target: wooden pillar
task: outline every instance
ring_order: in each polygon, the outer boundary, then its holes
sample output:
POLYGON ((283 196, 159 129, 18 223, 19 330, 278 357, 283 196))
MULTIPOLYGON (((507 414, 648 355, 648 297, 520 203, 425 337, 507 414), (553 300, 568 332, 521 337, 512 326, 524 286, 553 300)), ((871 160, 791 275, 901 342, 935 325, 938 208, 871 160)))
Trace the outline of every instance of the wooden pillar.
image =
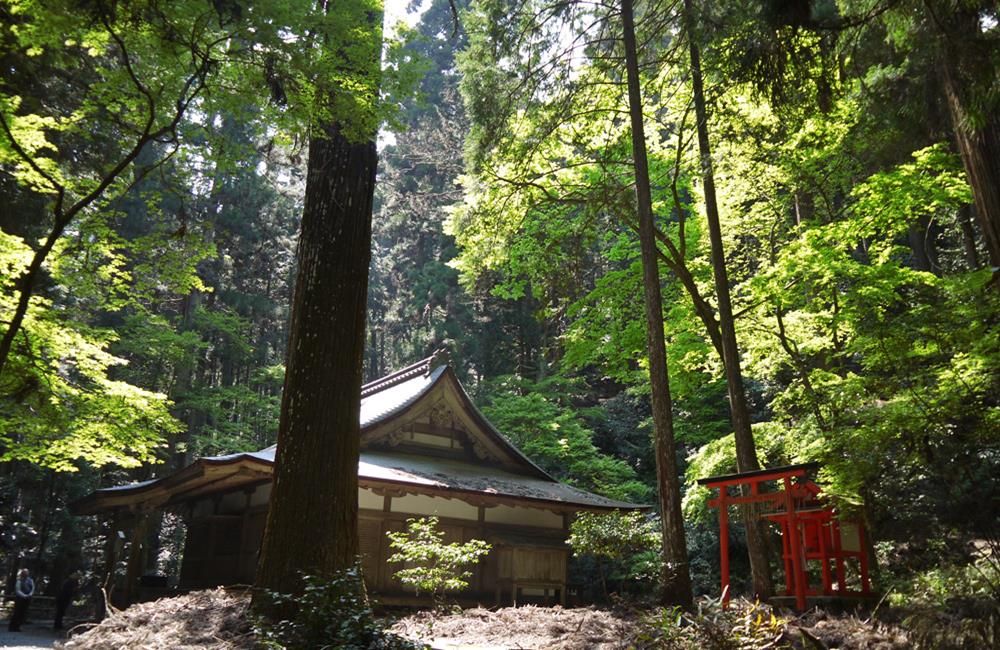
POLYGON ((801 544, 801 533, 795 512, 791 478, 786 476, 784 479, 785 497, 788 525, 790 536, 790 548, 792 556, 792 564, 794 579, 794 588, 797 611, 804 611, 806 607, 806 576, 804 571, 801 544))
POLYGON ((119 521, 119 513, 117 509, 112 511, 107 523, 107 531, 104 544, 103 577, 101 585, 102 595, 98 604, 98 619, 102 620, 106 616, 108 604, 106 600, 109 596, 113 586, 119 539, 118 525, 119 521))
POLYGON ((721 580, 721 588, 723 607, 727 606, 730 599, 729 586, 730 586, 729 575, 728 515, 727 492, 727 486, 724 485, 719 487, 719 496, 718 501, 720 528, 720 558, 721 580))
POLYGON ((251 500, 256 488, 252 487, 244 490, 245 500, 241 523, 240 542, 238 554, 237 571, 239 575, 240 579, 249 578, 246 583, 253 584, 253 577, 251 569, 255 564, 256 553, 252 550, 248 550, 249 542, 248 538, 249 534, 249 523, 251 500), (253 558, 247 558, 251 553, 253 554, 253 558))
POLYGON ((103 578, 102 583, 104 590, 108 589, 113 579, 115 563, 116 563, 116 543, 118 539, 118 511, 114 509, 108 519, 107 526, 107 533, 105 537, 104 550, 103 578))

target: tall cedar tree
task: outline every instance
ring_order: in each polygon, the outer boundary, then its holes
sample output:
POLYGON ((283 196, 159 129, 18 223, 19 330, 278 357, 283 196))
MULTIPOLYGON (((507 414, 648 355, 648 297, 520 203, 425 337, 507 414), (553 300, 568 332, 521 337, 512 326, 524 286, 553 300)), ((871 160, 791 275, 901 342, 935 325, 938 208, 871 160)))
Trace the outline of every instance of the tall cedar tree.
POLYGON ((356 143, 346 138, 338 124, 328 124, 310 139, 306 192, 298 254, 298 272, 293 300, 286 374, 282 398, 273 487, 257 574, 257 588, 291 594, 301 589, 301 572, 326 574, 352 566, 358 553, 357 522, 357 471, 359 452, 359 416, 373 197, 377 157, 374 141, 356 143))
POLYGON ((653 219, 650 181, 645 138, 632 0, 622 0, 622 18, 636 193, 642 263, 647 339, 659 505, 662 513, 663 559, 663 591, 661 595, 663 603, 690 608, 693 600, 682 513, 672 416, 668 369, 666 359, 662 298, 653 219))
POLYGON ((974 3, 943 9, 928 2, 927 9, 938 31, 939 65, 957 142, 973 193, 976 214, 994 273, 995 288, 1000 289, 1000 101, 996 97, 996 90, 987 89, 997 78, 996 68, 999 39, 994 35, 986 34, 980 24, 981 8, 974 3))
MULTIPOLYGON (((317 90, 319 101, 310 139, 305 198, 298 250, 298 270, 292 304, 285 380, 282 397, 272 493, 255 582, 259 590, 291 594, 302 592, 302 574, 327 576, 353 566, 358 556, 357 506, 360 397, 363 368, 364 337, 377 154, 374 140, 378 120, 366 120, 368 105, 361 103, 345 110, 355 96, 377 100, 380 77, 381 3, 363 3, 327 8, 337 31, 326 34, 326 49, 337 54, 337 83, 331 84, 324 75, 317 90), (364 29, 369 42, 345 40, 344 34, 355 34, 364 29), (344 76, 354 84, 345 87, 344 76)), ((289 614, 271 610, 265 599, 258 598, 254 606, 266 615, 289 614)))
MULTIPOLYGON (((704 92, 699 46, 696 37, 692 0, 684 0, 684 20, 688 38, 693 97, 694 98, 704 195, 711 248, 711 257, 717 297, 719 319, 732 425, 734 430, 737 466, 740 472, 760 470, 743 382, 728 280, 715 187, 707 122, 708 118, 704 92)), ((755 594, 763 599, 772 594, 772 583, 762 525, 748 510, 744 510, 748 546, 755 594)))

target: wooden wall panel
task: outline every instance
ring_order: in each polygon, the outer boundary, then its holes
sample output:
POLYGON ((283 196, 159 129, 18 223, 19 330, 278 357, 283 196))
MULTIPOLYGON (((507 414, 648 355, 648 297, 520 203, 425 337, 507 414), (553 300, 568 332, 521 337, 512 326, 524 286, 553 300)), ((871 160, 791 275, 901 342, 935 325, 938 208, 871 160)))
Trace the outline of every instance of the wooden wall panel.
POLYGON ((363 570, 367 586, 371 589, 376 588, 380 579, 380 567, 383 563, 381 551, 382 523, 379 519, 360 518, 358 527, 359 537, 359 548, 361 552, 363 570))

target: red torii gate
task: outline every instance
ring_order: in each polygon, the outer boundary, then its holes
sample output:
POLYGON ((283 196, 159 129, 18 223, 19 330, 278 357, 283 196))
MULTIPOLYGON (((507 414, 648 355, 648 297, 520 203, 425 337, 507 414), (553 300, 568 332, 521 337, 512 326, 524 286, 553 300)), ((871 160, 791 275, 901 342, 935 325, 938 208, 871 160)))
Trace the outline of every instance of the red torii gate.
POLYGON ((818 468, 819 463, 807 463, 699 479, 698 484, 719 490, 717 497, 709 500, 709 505, 719 509, 720 533, 721 584, 724 603, 729 602, 728 506, 733 505, 750 508, 754 516, 778 524, 781 532, 786 585, 785 595, 795 599, 795 608, 800 611, 805 610, 807 596, 848 597, 866 597, 871 596, 864 528, 860 522, 839 521, 834 509, 820 502, 820 488, 806 477, 807 473, 818 468), (846 563, 847 558, 857 558, 861 590, 848 589, 846 563), (822 581, 822 591, 810 589, 808 581, 809 562, 818 562, 822 581), (762 490, 762 483, 778 482, 783 489, 762 490), (729 494, 729 488, 738 488, 735 495, 729 494), (834 566, 836 582, 831 571, 831 561, 834 566))

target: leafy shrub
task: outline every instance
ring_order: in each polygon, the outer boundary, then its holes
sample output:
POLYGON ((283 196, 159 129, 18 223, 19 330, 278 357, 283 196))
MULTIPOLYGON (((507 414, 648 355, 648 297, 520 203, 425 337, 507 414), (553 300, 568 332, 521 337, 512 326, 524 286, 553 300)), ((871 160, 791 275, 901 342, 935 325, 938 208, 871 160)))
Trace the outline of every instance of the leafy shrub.
POLYGON ((894 585, 894 590, 889 599, 890 603, 896 606, 930 606, 943 609, 953 600, 1000 600, 1000 567, 984 555, 964 563, 946 564, 921 571, 894 585))
POLYGON ((463 568, 475 564, 490 551, 491 546, 482 540, 471 540, 465 543, 458 542, 447 544, 443 542, 444 532, 437 530, 438 517, 431 517, 407 520, 408 530, 404 532, 387 532, 391 548, 397 551, 387 560, 392 563, 402 563, 406 566, 395 573, 395 577, 405 584, 413 587, 419 592, 430 592, 437 601, 448 591, 458 591, 468 586, 467 580, 472 574, 463 568))
POLYGON ((415 650, 418 646, 386 631, 382 622, 376 618, 366 595, 360 566, 356 566, 330 576, 302 575, 304 590, 297 594, 267 593, 267 597, 274 610, 286 613, 285 619, 274 622, 259 621, 255 627, 258 637, 266 647, 294 650, 334 649, 345 650, 415 650))
POLYGON ((697 609, 692 612, 685 612, 678 608, 659 608, 645 615, 635 642, 639 648, 668 648, 680 650, 740 650, 787 647, 783 643, 787 620, 776 615, 770 606, 742 599, 734 599, 728 608, 723 608, 721 598, 702 598, 697 603, 697 609))
POLYGON ((616 511, 609 513, 582 513, 572 522, 567 542, 573 549, 574 553, 593 556, 598 559, 598 565, 604 590, 607 596, 606 582, 608 578, 619 580, 619 591, 624 591, 625 581, 655 582, 659 574, 661 541, 659 520, 638 511, 616 511))

